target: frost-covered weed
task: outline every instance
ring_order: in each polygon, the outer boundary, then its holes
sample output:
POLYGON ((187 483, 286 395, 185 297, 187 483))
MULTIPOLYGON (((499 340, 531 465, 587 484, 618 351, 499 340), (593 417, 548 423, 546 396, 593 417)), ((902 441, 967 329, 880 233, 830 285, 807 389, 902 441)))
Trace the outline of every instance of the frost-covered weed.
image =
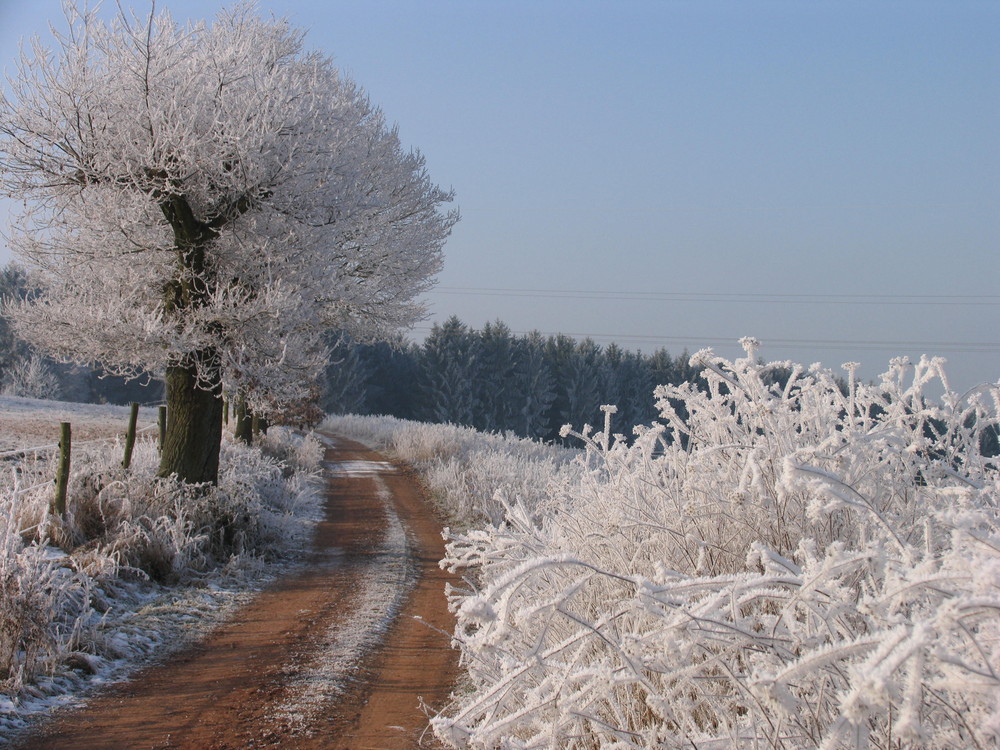
MULTIPOLYGON (((317 437, 311 433, 303 436, 289 428, 281 426, 272 426, 263 437, 260 446, 265 453, 279 460, 288 468, 307 473, 313 473, 317 472, 324 455, 324 447, 317 437)), ((285 473, 290 474, 290 470, 285 473)))
POLYGON ((83 624, 89 612, 91 582, 88 576, 65 564, 65 555, 48 545, 25 544, 14 523, 10 495, 0 496, 0 685, 14 691, 20 690, 38 671, 46 668, 56 660, 76 649, 83 624))
POLYGON ((316 494, 309 479, 319 467, 309 440, 290 435, 283 442, 300 469, 288 475, 284 464, 242 444, 223 444, 221 477, 217 487, 196 488, 156 476, 158 457, 154 441, 137 441, 130 470, 121 469, 121 445, 107 442, 74 446, 65 519, 49 515, 55 461, 50 457, 28 458, 0 474, 0 693, 14 697, 41 674, 55 672, 69 664, 91 667, 103 657, 118 658, 120 649, 104 615, 112 606, 127 607, 138 583, 155 593, 158 583, 194 583, 206 577, 241 577, 246 570, 257 570, 259 560, 283 556, 307 535, 313 513, 308 509, 316 494))
POLYGON ((632 443, 586 429, 576 434, 587 447, 575 474, 560 472, 547 483, 545 511, 514 497, 501 521, 450 538, 448 565, 475 575, 475 587, 451 593, 458 621, 455 634, 474 688, 433 724, 439 736, 453 745, 489 748, 764 747, 786 748, 993 747, 1000 739, 1000 469, 981 449, 986 431, 996 430, 1000 388, 985 388, 960 396, 949 391, 939 360, 895 361, 877 385, 850 384, 843 390, 831 372, 784 363, 756 364, 756 341, 746 340, 747 358, 730 362, 701 351, 708 388, 662 387, 657 391, 663 423, 638 430, 632 443), (941 383, 946 394, 935 402, 924 393, 941 383), (790 373, 786 383, 772 386, 771 373, 790 373))
POLYGON ((59 399, 62 390, 59 379, 55 372, 42 356, 36 353, 32 353, 14 361, 6 370, 0 380, 0 395, 39 399, 59 399))

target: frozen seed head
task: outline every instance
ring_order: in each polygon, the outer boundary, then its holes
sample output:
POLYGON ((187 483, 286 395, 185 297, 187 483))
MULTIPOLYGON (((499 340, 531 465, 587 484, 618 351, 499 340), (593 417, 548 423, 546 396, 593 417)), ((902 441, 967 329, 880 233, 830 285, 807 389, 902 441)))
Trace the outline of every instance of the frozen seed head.
POLYGON ((739 342, 748 356, 751 360, 755 359, 761 345, 759 340, 755 337, 748 337, 739 338, 739 342))

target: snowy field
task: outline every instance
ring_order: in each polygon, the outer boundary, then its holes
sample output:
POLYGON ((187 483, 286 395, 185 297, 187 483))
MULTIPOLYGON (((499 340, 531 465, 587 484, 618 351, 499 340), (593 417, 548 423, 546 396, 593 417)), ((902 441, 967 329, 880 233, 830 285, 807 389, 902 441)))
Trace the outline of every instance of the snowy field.
MULTIPOLYGON (((0 454, 16 449, 55 446, 59 440, 59 422, 71 422, 73 441, 88 441, 110 438, 126 434, 130 410, 129 406, 70 403, 4 396, 0 396, 0 454)), ((142 407, 139 413, 137 429, 149 431, 156 426, 157 408, 142 407)))
MULTIPOLYGON (((219 488, 194 498, 181 487, 154 479, 158 458, 152 430, 139 434, 130 471, 121 470, 121 438, 127 426, 129 407, 62 403, 7 397, 0 400, 0 452, 54 445, 61 420, 73 424, 73 454, 67 517, 61 521, 46 514, 52 493, 53 457, 49 449, 9 455, 0 470, 0 743, 33 717, 57 705, 78 703, 100 685, 120 678, 148 659, 163 657, 220 621, 293 558, 309 538, 320 507, 313 479, 323 452, 315 438, 302 438, 278 427, 269 431, 266 453, 224 441, 219 488), (282 465, 296 469, 289 477, 282 465), (225 524, 228 534, 216 533, 225 524)), ((155 427, 155 409, 141 409, 138 428, 155 427)))
POLYGON ((996 451, 1000 388, 986 386, 964 394, 950 393, 940 360, 894 360, 877 384, 860 384, 850 363, 842 381, 832 371, 785 362, 758 364, 755 341, 746 339, 747 358, 730 362, 706 351, 694 355, 707 374, 704 386, 661 387, 657 392, 661 419, 635 431, 614 424, 614 408, 607 408, 604 428, 563 428, 582 448, 576 452, 451 426, 410 423, 386 418, 336 417, 324 424, 412 462, 422 471, 436 499, 454 520, 444 565, 465 575, 467 587, 449 592, 468 686, 433 724, 438 737, 455 748, 693 748, 996 748, 1000 743, 1000 473, 996 451))

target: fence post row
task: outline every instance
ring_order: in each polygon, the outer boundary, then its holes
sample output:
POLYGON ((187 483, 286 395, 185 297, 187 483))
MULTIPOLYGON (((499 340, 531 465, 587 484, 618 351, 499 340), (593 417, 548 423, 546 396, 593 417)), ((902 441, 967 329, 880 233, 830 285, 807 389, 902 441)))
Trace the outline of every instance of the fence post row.
MULTIPOLYGON (((66 513, 68 483, 70 474, 71 456, 71 422, 60 422, 60 437, 58 445, 59 455, 57 470, 54 481, 55 491, 50 510, 54 514, 64 518, 66 513)), ((132 401, 126 438, 124 455, 122 465, 125 470, 129 468, 136 438, 139 403, 132 401)), ((165 436, 167 413, 165 405, 158 408, 159 448, 161 452, 165 436)))

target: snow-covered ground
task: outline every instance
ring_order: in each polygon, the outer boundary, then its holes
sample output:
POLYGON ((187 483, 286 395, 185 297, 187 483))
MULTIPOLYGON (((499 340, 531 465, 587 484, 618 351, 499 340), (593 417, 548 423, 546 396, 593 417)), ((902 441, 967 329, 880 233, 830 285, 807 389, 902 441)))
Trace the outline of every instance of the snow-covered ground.
MULTIPOLYGON (((53 447, 59 442, 59 422, 71 423, 74 442, 111 438, 126 433, 130 410, 129 406, 73 403, 5 396, 0 396, 0 455, 11 450, 37 447, 48 448, 53 447)), ((140 407, 137 429, 148 431, 156 427, 157 411, 156 407, 140 407)))
POLYGON ((97 637, 102 638, 102 657, 77 651, 74 658, 13 694, 0 691, 0 746, 12 732, 27 726, 32 719, 48 713, 56 707, 82 705, 91 693, 103 686, 122 679, 151 658, 160 659, 205 635, 216 624, 223 621, 274 574, 261 569, 237 578, 221 576, 191 585, 168 588, 135 583, 118 587, 114 592, 97 637))
MULTIPOLYGON (((54 402, 5 397, 0 400, 0 453, 26 448, 42 448, 19 455, 0 471, 0 561, 4 576, 0 589, 0 619, 5 629, 0 644, 0 740, 55 705, 74 704, 100 685, 120 678, 151 657, 160 658, 211 628, 292 560, 308 539, 318 514, 319 498, 306 474, 316 469, 322 452, 318 443, 276 427, 268 441, 301 471, 284 480, 280 466, 253 449, 224 444, 221 486, 212 501, 223 505, 230 500, 254 516, 246 524, 247 548, 229 551, 211 549, 201 530, 212 523, 211 507, 176 506, 167 496, 157 505, 147 496, 157 460, 152 434, 137 442, 132 473, 122 474, 118 440, 127 427, 128 407, 54 402), (51 459, 46 448, 54 444, 61 420, 72 423, 74 446, 68 520, 63 525, 43 520, 41 529, 24 519, 44 517, 51 491, 51 459), (54 537, 78 535, 85 518, 93 507, 113 521, 117 553, 98 542, 64 551, 54 544, 54 537), (142 563, 154 557, 171 585, 151 580, 142 563), (28 633, 23 624, 36 615, 48 620, 43 632, 28 633), (44 612, 23 611, 25 601, 42 601, 44 612), (197 523, 189 523, 185 513, 202 513, 197 523), (94 491, 93 474, 102 477, 94 491), (135 514, 151 513, 144 522, 135 514)), ((141 409, 139 427, 155 427, 156 409, 141 409)))

